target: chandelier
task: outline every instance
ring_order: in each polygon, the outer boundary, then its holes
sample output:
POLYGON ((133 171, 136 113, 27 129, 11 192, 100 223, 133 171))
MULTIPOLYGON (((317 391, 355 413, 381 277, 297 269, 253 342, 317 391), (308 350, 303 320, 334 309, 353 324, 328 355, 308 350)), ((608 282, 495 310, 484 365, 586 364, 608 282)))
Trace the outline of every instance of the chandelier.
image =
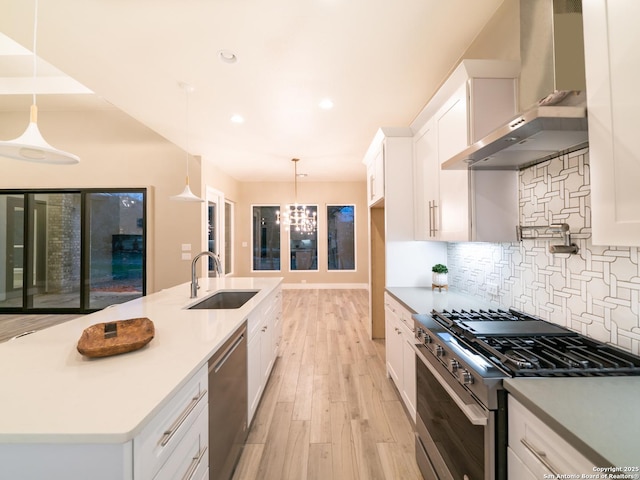
POLYGON ((276 224, 284 224, 287 230, 292 229, 297 232, 310 234, 316 231, 317 227, 317 213, 309 211, 306 206, 298 203, 297 198, 297 163, 299 159, 293 157, 292 161, 294 164, 294 204, 290 204, 286 205, 286 211, 282 212, 276 211, 276 224))

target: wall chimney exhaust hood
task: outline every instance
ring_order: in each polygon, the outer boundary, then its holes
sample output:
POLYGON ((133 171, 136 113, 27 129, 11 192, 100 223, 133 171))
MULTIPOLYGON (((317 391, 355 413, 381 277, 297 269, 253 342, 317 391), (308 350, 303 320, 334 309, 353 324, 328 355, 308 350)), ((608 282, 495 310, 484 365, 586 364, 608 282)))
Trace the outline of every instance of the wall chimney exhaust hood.
POLYGON ((587 146, 588 139, 584 65, 584 49, 581 0, 520 0, 520 45, 522 66, 519 87, 519 104, 527 109, 502 127, 494 131, 458 154, 442 163, 441 169, 517 170, 587 146))

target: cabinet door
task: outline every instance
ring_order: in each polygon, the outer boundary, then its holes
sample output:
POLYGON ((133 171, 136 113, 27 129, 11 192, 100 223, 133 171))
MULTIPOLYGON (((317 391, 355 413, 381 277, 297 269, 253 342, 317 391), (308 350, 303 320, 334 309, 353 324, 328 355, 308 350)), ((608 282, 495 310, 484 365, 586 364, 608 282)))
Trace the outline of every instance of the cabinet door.
POLYGON ((247 346, 248 364, 248 423, 250 424, 252 418, 258 405, 262 392, 261 350, 261 332, 258 331, 249 341, 247 346))
POLYGON ((275 359, 273 347, 273 323, 271 318, 267 320, 259 333, 261 336, 260 344, 261 360, 261 380, 263 390, 269 378, 275 359))
POLYGON ((399 391, 402 391, 401 380, 402 382, 402 341, 401 332, 399 329, 399 319, 393 310, 387 305, 385 305, 385 330, 386 336, 385 343, 387 370, 388 373, 395 383, 399 391))
POLYGON ((414 224, 416 240, 437 240, 440 222, 439 217, 440 210, 439 205, 439 174, 440 166, 438 158, 437 141, 437 136, 434 126, 434 122, 430 121, 416 136, 414 140, 415 200, 415 219, 414 224))
POLYGON ((640 106, 640 92, 637 85, 637 79, 640 74, 640 56, 635 35, 640 14, 640 3, 635 0, 595 0, 583 3, 583 13, 590 153, 592 228, 593 244, 632 246, 640 245, 640 198, 640 150, 637 145, 638 128, 637 113, 640 106))
POLYGON ((438 156, 441 164, 450 158, 463 150, 469 145, 468 124, 468 108, 467 85, 465 81, 456 91, 439 112, 437 116, 438 146, 438 156))
MULTIPOLYGON (((439 212, 440 228, 438 239, 448 241, 470 241, 470 192, 469 174, 467 170, 439 170, 439 212)), ((468 109, 467 86, 465 81, 451 98, 436 115, 438 161, 441 164, 467 147, 469 143, 468 109)))
POLYGON ((384 148, 381 144, 380 148, 373 161, 367 168, 369 201, 369 205, 372 205, 376 203, 384 197, 384 148))
POLYGON ((413 347, 415 340, 413 332, 409 331, 405 330, 402 335, 403 373, 403 388, 402 392, 403 400, 414 422, 416 418, 416 356, 413 347))

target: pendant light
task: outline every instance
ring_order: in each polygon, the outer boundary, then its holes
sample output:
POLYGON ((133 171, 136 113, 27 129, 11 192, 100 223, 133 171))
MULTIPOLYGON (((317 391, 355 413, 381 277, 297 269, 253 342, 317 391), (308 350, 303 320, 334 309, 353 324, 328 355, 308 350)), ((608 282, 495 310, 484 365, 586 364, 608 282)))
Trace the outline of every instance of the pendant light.
POLYGON ((286 206, 286 211, 282 213, 279 211, 276 212, 276 223, 285 225, 287 230, 293 228, 296 232, 300 232, 310 234, 316 231, 317 225, 317 212, 311 213, 306 206, 298 204, 297 197, 297 164, 300 160, 294 157, 292 161, 294 164, 294 204, 290 204, 286 206))
POLYGON ((203 202, 204 200, 192 193, 189 183, 189 96, 194 91, 194 87, 191 85, 183 82, 179 82, 180 87, 185 91, 186 99, 185 131, 186 133, 186 184, 184 190, 180 194, 170 197, 173 201, 190 202, 203 202))
POLYGON ((37 71, 37 38, 38 0, 35 0, 33 40, 33 83, 32 104, 30 110, 30 122, 26 130, 22 135, 15 139, 7 141, 0 141, 0 156, 7 157, 13 159, 40 163, 61 165, 68 164, 76 164, 80 162, 80 158, 73 154, 54 148, 45 141, 40 132, 37 123, 36 83, 37 71))

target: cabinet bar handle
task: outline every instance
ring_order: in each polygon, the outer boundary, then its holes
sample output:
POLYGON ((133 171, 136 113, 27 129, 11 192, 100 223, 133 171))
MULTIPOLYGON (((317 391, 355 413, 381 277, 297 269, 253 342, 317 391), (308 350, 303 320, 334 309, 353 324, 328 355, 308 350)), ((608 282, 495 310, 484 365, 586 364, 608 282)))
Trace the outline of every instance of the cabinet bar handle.
POLYGON ((205 388, 197 395, 193 397, 191 401, 180 415, 169 428, 169 429, 164 432, 161 438, 158 443, 162 447, 166 446, 167 444, 186 419, 195 408, 201 399, 207 394, 207 390, 205 388))
POLYGON ((181 480, 191 480, 196 471, 198 466, 207 450, 207 447, 205 446, 193 457, 188 469, 185 473, 181 480))
POLYGON ((539 451, 534 448, 525 438, 521 438, 520 441, 534 456, 537 460, 541 463, 553 474, 555 478, 559 478, 559 474, 556 470, 550 463, 544 451, 539 451))

